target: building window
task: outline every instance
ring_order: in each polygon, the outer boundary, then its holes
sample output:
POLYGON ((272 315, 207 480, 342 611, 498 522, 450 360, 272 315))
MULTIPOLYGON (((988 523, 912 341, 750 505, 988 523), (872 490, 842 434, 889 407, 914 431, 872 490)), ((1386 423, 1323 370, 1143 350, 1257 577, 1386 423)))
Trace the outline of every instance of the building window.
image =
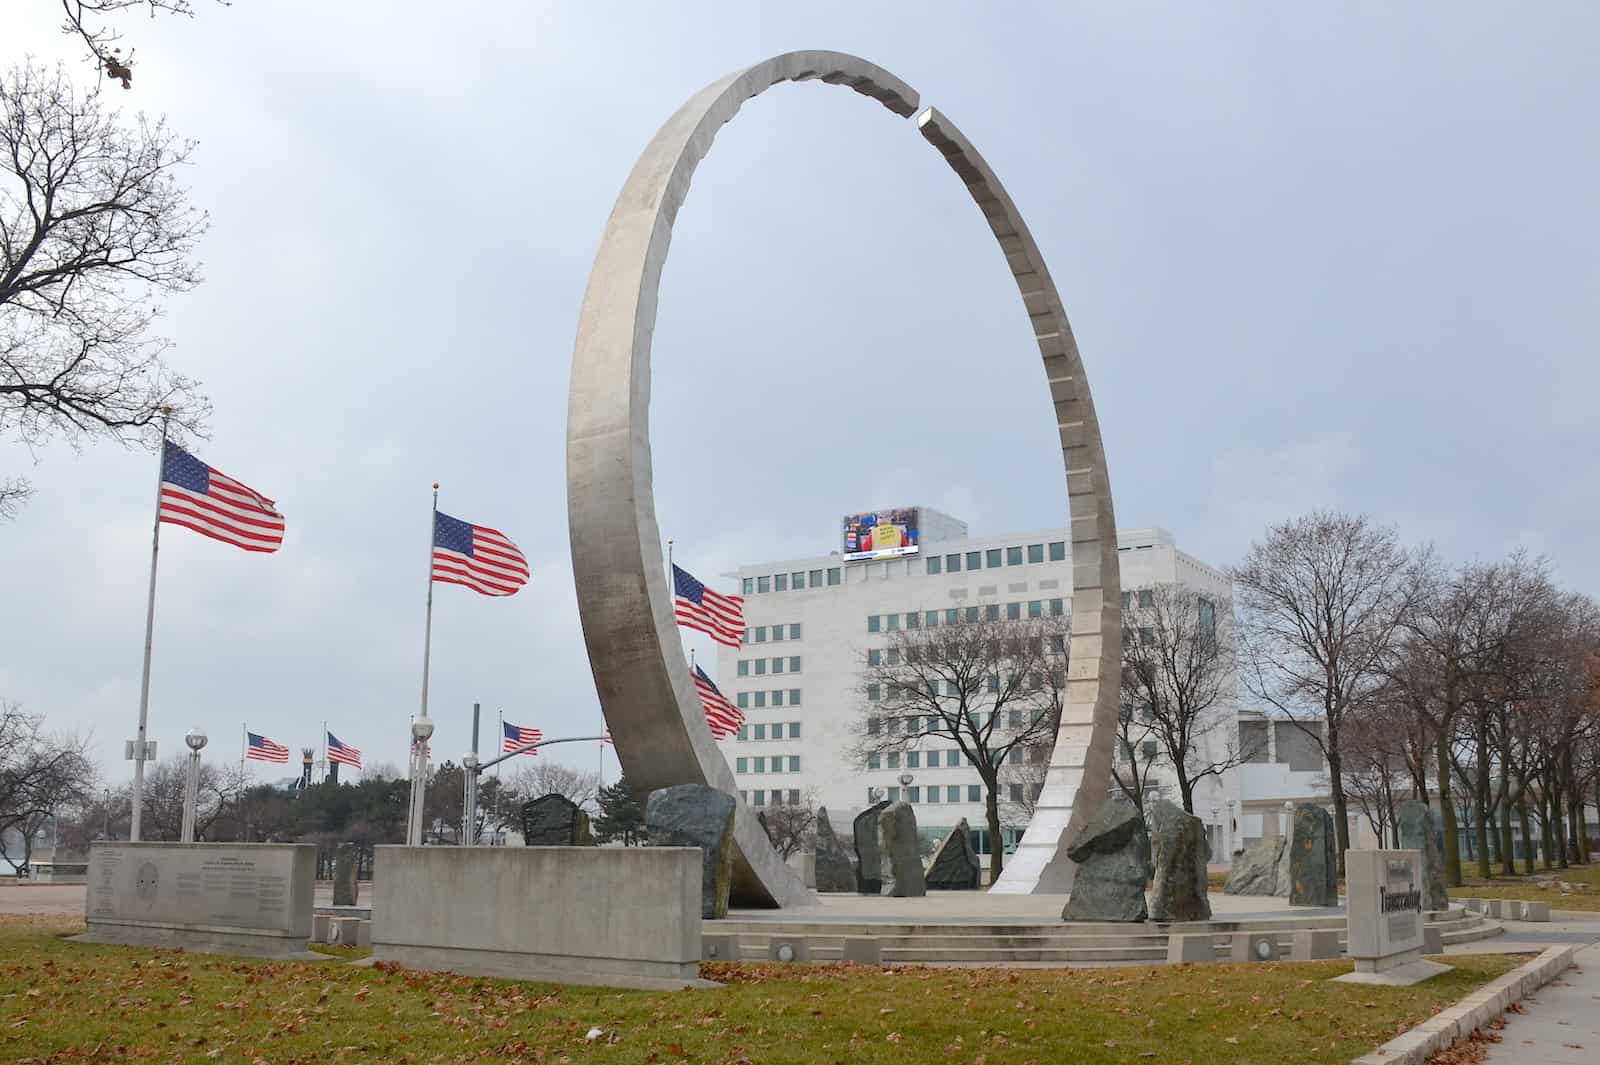
POLYGON ((801 656, 791 656, 789 659, 789 672, 793 673, 801 671, 801 656))
POLYGON ((984 608, 984 615, 987 620, 994 621, 998 621, 1000 617, 1000 606, 997 604, 987 604, 984 608))
POLYGON ((899 801, 900 795, 900 789, 894 785, 887 788, 887 800, 892 803, 899 801))
POLYGON ((749 628, 745 628, 742 633, 741 642, 742 645, 746 645, 750 644, 752 636, 752 630, 749 628))
POLYGON ((980 608, 976 606, 969 606, 964 609, 964 620, 968 623, 977 623, 981 618, 980 608))
POLYGON ((748 692, 737 692, 736 703, 740 709, 744 709, 748 708, 748 692))
MULTIPOLYGON (((945 763, 947 767, 955 767, 959 765, 961 753, 959 749, 952 749, 945 752, 945 763)), ((957 801, 953 797, 950 801, 957 801)))
POLYGON ((766 724, 757 724, 753 726, 754 730, 754 738, 757 740, 766 740, 766 724))
POLYGON ((867 768, 870 770, 876 770, 881 768, 881 760, 880 755, 876 752, 872 752, 867 755, 867 768))
POLYGON ((1009 566, 1019 566, 1023 564, 1024 555, 1022 546, 1011 546, 1006 549, 1006 564, 1009 566))
POLYGON ((823 586, 823 570, 819 569, 809 571, 809 586, 814 589, 819 588, 823 586))
POLYGON ((1048 543, 1048 556, 1050 561, 1065 561, 1066 557, 1066 544, 1063 540, 1048 543))
POLYGON ((791 587, 795 590, 802 590, 806 587, 805 580, 805 571, 795 572, 790 574, 791 587))
POLYGON ((1022 729, 1023 719, 1022 711, 1019 709, 1010 709, 1008 724, 1011 729, 1018 730, 1022 729))
POLYGON ((867 631, 870 633, 876 633, 880 631, 880 617, 876 615, 870 615, 867 619, 867 631))
POLYGON ((939 575, 942 570, 942 557, 935 555, 928 557, 925 562, 927 575, 939 575))
POLYGON ((755 671, 755 675, 765 675, 766 670, 767 660, 763 658, 754 659, 755 671))
POLYGON ((788 770, 791 774, 800 772, 800 756, 792 755, 788 757, 788 770))
POLYGON ((759 807, 765 805, 765 791, 762 789, 756 789, 753 793, 753 805, 759 807))
POLYGON ((789 739, 799 739, 801 735, 801 722, 789 722, 789 739))
POLYGON ((946 792, 945 801, 949 803, 958 803, 960 800, 960 785, 946 785, 946 792))
POLYGON ((1022 615, 1022 604, 1019 602, 1006 603, 1006 616, 1008 620, 1020 620, 1022 615))
POLYGON ((748 596, 754 594, 754 589, 755 583, 753 578, 743 578, 741 586, 743 595, 748 596))
POLYGON ((1059 635, 1051 636, 1051 649, 1053 653, 1060 654, 1066 653, 1066 640, 1065 636, 1059 635))
POLYGON ((966 553, 966 568, 970 571, 976 571, 982 568, 982 551, 970 551, 966 553))
POLYGON ((827 569, 827 586, 836 586, 840 584, 841 580, 841 570, 837 567, 832 567, 827 569))
POLYGON ((788 794, 788 803, 792 805, 796 805, 800 802, 799 789, 789 789, 788 794))
POLYGON ((757 584, 757 593, 766 593, 770 591, 770 576, 761 576, 756 578, 757 584))
POLYGON ((738 731, 737 736, 738 740, 742 742, 748 741, 749 737, 749 726, 741 726, 738 731))
POLYGON ((1002 549, 994 548, 986 551, 988 568, 999 568, 1002 564, 1002 549))
POLYGON ((759 626, 754 631, 754 642, 759 643, 764 643, 767 639, 767 630, 766 626, 759 626))
POLYGON ((1010 801, 1019 803, 1023 801, 1023 788, 1021 784, 1012 782, 1009 786, 1009 795, 1010 801))
POLYGON ((892 769, 896 769, 900 768, 901 757, 899 752, 888 752, 886 760, 887 768, 892 769))
POLYGON ((1064 598, 1052 598, 1049 602, 1049 611, 1051 616, 1056 617, 1061 616, 1065 613, 1064 606, 1064 598))
POLYGON ((982 801, 980 790, 980 785, 968 785, 967 792, 967 801, 970 803, 977 803, 982 801))
POLYGON ((927 801, 931 803, 940 803, 940 791, 939 786, 928 786, 928 797, 927 801))
POLYGON ((867 719, 867 736, 876 736, 880 734, 881 720, 874 716, 867 719))
POLYGON ((737 661, 736 670, 736 676, 749 676, 749 660, 741 659, 737 661))
POLYGON ((781 642, 784 638, 784 626, 780 625, 773 625, 771 628, 771 639, 775 642, 781 642))
POLYGON ((944 613, 944 623, 947 625, 954 625, 959 623, 960 617, 960 612, 958 608, 947 608, 944 613))
POLYGON ((882 655, 880 649, 869 649, 867 657, 869 667, 877 667, 881 665, 882 655))
POLYGON ((784 689, 776 689, 771 691, 771 705, 774 707, 780 707, 784 705, 784 689))
POLYGON ((920 752, 916 751, 911 751, 906 753, 906 768, 911 769, 920 768, 920 752))
POLYGON ((939 612, 936 610, 930 610, 925 612, 924 617, 924 626, 928 628, 938 627, 939 621, 939 612))
POLYGON ((905 616, 905 622, 907 630, 915 630, 920 628, 921 614, 918 612, 908 612, 905 616))
POLYGON ((789 640, 799 640, 801 637, 801 623, 791 623, 789 626, 789 640))
POLYGON ((906 802, 914 804, 921 802, 920 786, 911 786, 907 788, 907 795, 906 802))
MULTIPOLYGON (((880 698, 880 685, 875 684, 868 684, 866 689, 868 701, 877 702, 880 698)), ((873 734, 871 729, 869 724, 869 734, 873 734)), ((876 718, 871 720, 875 722, 876 718)))
POLYGON ((887 664, 894 667, 900 663, 900 654, 898 649, 891 647, 887 653, 887 664))
POLYGON ((1153 590, 1149 589, 1142 589, 1138 591, 1138 605, 1142 608, 1149 608, 1153 607, 1153 590))
POLYGON ((774 587, 774 591, 781 592, 788 590, 788 574, 778 574, 773 576, 774 587))
POLYGON ((753 771, 758 774, 762 774, 766 772, 766 758, 762 756, 757 756, 752 759, 753 763, 753 771))
POLYGON ((1031 564, 1044 562, 1044 544, 1032 544, 1027 546, 1027 561, 1031 564))
POLYGON ((886 627, 888 631, 899 631, 900 616, 897 614, 891 614, 886 616, 886 627))
POLYGON ((961 555, 957 553, 945 555, 944 562, 946 571, 950 573, 956 573, 961 571, 961 555))
POLYGON ((1027 605, 1027 615, 1031 620, 1043 617, 1043 605, 1042 601, 1029 601, 1027 605))
POLYGON ((998 675, 991 674, 985 678, 986 684, 986 691, 990 694, 997 694, 999 691, 999 679, 998 675))
POLYGON ((755 708, 764 708, 766 705, 766 691, 759 690, 754 693, 754 702, 755 708))
POLYGON ((789 706, 798 706, 801 700, 800 697, 801 689, 789 689, 789 706))
POLYGON ((1201 633, 1208 639, 1214 639, 1216 635, 1216 628, 1215 605, 1211 600, 1204 598, 1198 598, 1198 617, 1201 633))
POLYGON ((1120 596, 1120 605, 1123 610, 1127 610, 1131 607, 1132 599, 1132 593, 1128 591, 1123 591, 1120 596))
POLYGON ((747 773, 748 758, 740 757, 736 759, 736 773, 747 773))

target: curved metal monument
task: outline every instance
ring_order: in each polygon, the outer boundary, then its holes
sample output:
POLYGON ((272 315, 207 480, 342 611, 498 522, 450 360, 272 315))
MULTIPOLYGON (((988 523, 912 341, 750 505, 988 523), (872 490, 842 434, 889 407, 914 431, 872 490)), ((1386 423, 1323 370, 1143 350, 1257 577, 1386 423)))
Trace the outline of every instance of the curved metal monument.
MULTIPOLYGON (((1062 720, 1037 812, 994 891, 1020 893, 1066 891, 1073 875, 1062 841, 1101 806, 1108 788, 1120 681, 1120 581, 1111 493, 1097 419, 1070 326, 1039 250, 1010 198, 987 164, 949 120, 930 107, 918 113, 919 94, 887 71, 847 53, 809 51, 784 54, 721 78, 691 98, 660 129, 636 163, 613 209, 585 291, 573 358, 567 443, 569 525, 578 604, 599 699, 625 773, 634 786, 647 790, 694 781, 736 794, 735 780, 704 720, 677 632, 655 513, 649 436, 650 354, 660 280, 674 221, 696 167, 718 131, 746 101, 779 82, 815 80, 846 86, 909 118, 959 176, 996 235, 1034 328, 1055 413, 1065 466, 1073 558, 1071 663, 1062 720)), ((805 902, 811 895, 777 855, 750 809, 740 802, 736 815, 735 904, 780 906, 805 902)))

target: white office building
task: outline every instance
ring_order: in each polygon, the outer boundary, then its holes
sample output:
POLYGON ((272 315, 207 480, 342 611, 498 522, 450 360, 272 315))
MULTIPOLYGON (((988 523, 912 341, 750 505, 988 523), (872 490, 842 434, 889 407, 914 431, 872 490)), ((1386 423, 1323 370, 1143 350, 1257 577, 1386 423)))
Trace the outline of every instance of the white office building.
MULTIPOLYGON (((973 829, 981 851, 988 851, 983 789, 976 771, 965 763, 953 739, 930 738, 921 749, 880 758, 874 767, 850 753, 862 715, 861 675, 866 653, 900 628, 958 621, 984 610, 1009 618, 1061 616, 1071 612, 1072 578, 1068 536, 1063 528, 994 536, 970 536, 965 523, 924 506, 913 554, 850 562, 838 551, 815 557, 752 563, 736 571, 748 626, 743 647, 719 649, 716 682, 746 715, 742 734, 721 744, 743 797, 758 809, 778 803, 811 801, 827 807, 834 830, 848 835, 850 819, 877 796, 911 802, 923 833, 939 837, 964 817, 973 829)), ((1150 527, 1118 534, 1124 602, 1137 606, 1140 589, 1163 583, 1181 583, 1222 601, 1232 594, 1225 574, 1178 549, 1170 532, 1150 527)), ((1212 827, 1214 855, 1220 859, 1228 844, 1227 805, 1233 780, 1211 777, 1198 788, 1194 812, 1212 827)), ((1233 705, 1218 710, 1231 724, 1214 731, 1213 742, 1233 741, 1233 705)), ((1026 825, 1014 812, 1002 842, 1009 850, 1026 825)), ((1021 796, 1002 795, 1003 808, 1021 796)))

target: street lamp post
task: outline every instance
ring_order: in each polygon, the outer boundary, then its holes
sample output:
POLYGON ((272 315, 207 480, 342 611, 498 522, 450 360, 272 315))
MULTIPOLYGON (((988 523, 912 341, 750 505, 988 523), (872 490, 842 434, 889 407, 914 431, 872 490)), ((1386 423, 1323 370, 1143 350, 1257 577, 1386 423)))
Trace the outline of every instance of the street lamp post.
POLYGON ((424 806, 427 770, 427 752, 428 742, 436 727, 425 711, 412 722, 411 802, 407 833, 407 844, 411 846, 422 846, 424 806))
POLYGON ((193 843, 195 839, 200 762, 201 752, 208 742, 208 737, 202 729, 197 727, 188 731, 185 736, 185 742, 190 751, 186 777, 182 825, 180 839, 182 843, 193 843))
POLYGON ((480 760, 476 752, 468 752, 463 758, 463 777, 464 783, 462 837, 463 845, 472 846, 477 844, 476 819, 478 800, 478 777, 480 769, 480 760))

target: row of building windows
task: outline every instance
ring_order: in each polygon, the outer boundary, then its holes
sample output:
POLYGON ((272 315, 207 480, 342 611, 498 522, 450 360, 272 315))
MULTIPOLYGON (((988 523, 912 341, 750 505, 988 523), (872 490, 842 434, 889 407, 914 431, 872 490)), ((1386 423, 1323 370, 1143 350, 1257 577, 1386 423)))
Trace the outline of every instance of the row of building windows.
POLYGON ((925 560, 926 574, 931 575, 962 572, 964 563, 966 571, 1012 566, 1045 563, 1047 555, 1050 562, 1066 561, 1067 556, 1066 541, 1054 541, 1047 544, 1043 543, 1005 547, 929 556, 925 560))
POLYGON ((802 656, 790 656, 786 658, 782 657, 747 659, 739 659, 736 666, 736 676, 767 675, 769 671, 773 674, 782 674, 786 672, 796 673, 801 671, 802 656))
POLYGON ((799 706, 801 702, 801 689, 773 689, 769 690, 746 691, 737 693, 736 698, 737 706, 742 709, 790 706, 799 706))
POLYGON ((801 722, 772 722, 741 726, 737 735, 738 741, 760 741, 770 739, 774 740, 799 739, 801 735, 801 722))
POLYGON ((736 773, 754 772, 758 774, 767 773, 800 772, 800 757, 796 755, 784 756, 768 756, 736 757, 736 773))
POLYGON ((744 595, 761 594, 805 589, 837 586, 842 583, 842 571, 840 567, 827 568, 742 578, 742 591, 744 595))
POLYGON ((788 623, 744 629, 743 644, 768 642, 770 636, 771 642, 793 641, 801 639, 802 627, 800 623, 788 623))
MULTIPOLYGON (((953 749, 944 751, 903 751, 903 769, 927 768, 931 769, 957 767, 964 761, 971 765, 971 758, 965 758, 962 751, 953 749), (926 754, 926 765, 922 763, 926 754)), ((1032 764, 1043 764, 1048 753, 1041 747, 1031 747, 1025 751, 1021 748, 1014 748, 1007 753, 1003 764, 1021 765, 1025 762, 1032 764)), ((874 752, 867 755, 866 769, 873 770, 882 768, 893 769, 902 768, 902 752, 889 752, 882 754, 874 752)))
POLYGON ((741 790, 739 794, 741 799, 756 807, 762 807, 768 805, 769 795, 771 805, 798 804, 800 801, 800 789, 773 789, 769 791, 765 789, 756 789, 752 791, 741 790))
MULTIPOLYGON (((888 786, 886 797, 890 802, 905 801, 911 804, 927 803, 932 804, 953 804, 962 802, 962 785, 931 785, 926 787, 913 785, 903 788, 896 786, 888 786)), ((1036 801, 1042 791, 1042 784, 1024 785, 1020 783, 1009 783, 1007 795, 1010 801, 1020 803, 1024 801, 1025 791, 1030 791, 1036 801)), ((980 784, 965 785, 965 801, 974 804, 984 802, 980 784)), ((878 802, 877 788, 868 787, 868 803, 878 802)))
MULTIPOLYGON (((867 718, 867 736, 876 736, 883 734, 894 736, 902 731, 909 736, 923 735, 952 734, 951 723, 936 715, 917 715, 904 717, 890 717, 885 720, 875 716, 867 718)), ((1035 725, 1044 715, 1043 709, 1037 709, 1030 715, 1025 716, 1021 709, 1013 708, 1006 711, 1006 721, 1000 722, 1000 711, 990 709, 986 723, 983 711, 970 711, 974 729, 987 726, 990 730, 1001 727, 1017 730, 1023 729, 1025 720, 1035 725)))
POLYGON ((909 612, 903 614, 871 615, 867 616, 867 632, 872 633, 899 631, 903 627, 910 630, 965 623, 976 623, 982 620, 999 621, 1003 613, 1006 620, 1037 619, 1046 616, 1057 617, 1064 616, 1067 611, 1065 598, 1053 598, 1046 600, 1019 601, 1002 604, 993 603, 980 606, 909 612))
MULTIPOLYGON (((874 682, 865 687, 868 702, 886 701, 894 702, 908 697, 920 687, 914 684, 909 686, 899 682, 891 683, 886 693, 882 684, 874 682)), ((1026 679, 1026 689, 1032 691, 1039 691, 1044 688, 1046 676, 1043 672, 1033 672, 1026 679)), ((942 691, 943 697, 958 697, 963 693, 956 681, 944 680, 942 691)), ((985 677, 985 693, 998 694, 1000 690, 1000 678, 994 674, 985 677)), ((938 678, 926 679, 926 691, 929 696, 936 698, 941 696, 938 678)), ((1065 641, 1063 637, 1053 641, 1054 653, 1065 653, 1065 641)), ((1051 679, 1059 687, 1063 679, 1059 670, 1053 670, 1051 679)), ((1022 687, 1015 684, 1016 675, 1008 675, 1008 690, 1022 687)))

